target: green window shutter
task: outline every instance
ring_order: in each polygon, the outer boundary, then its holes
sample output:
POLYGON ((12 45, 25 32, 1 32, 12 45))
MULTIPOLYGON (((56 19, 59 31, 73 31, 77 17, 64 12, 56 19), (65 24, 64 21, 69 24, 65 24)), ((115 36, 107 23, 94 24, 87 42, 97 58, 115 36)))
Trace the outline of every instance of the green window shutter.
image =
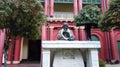
POLYGON ((73 0, 54 0, 55 3, 73 3, 73 0))
MULTIPOLYGON (((100 0, 83 0, 83 2, 81 3, 86 4, 101 4, 100 0)), ((73 3, 73 0, 54 0, 55 3, 73 3)), ((44 2, 46 0, 37 0, 40 2, 44 2)))
POLYGON ((118 47, 119 57, 120 55, 120 41, 118 41, 118 47))
MULTIPOLYGON (((91 37, 92 42, 93 41, 99 41, 99 38, 97 36, 93 35, 91 37)), ((100 52, 100 48, 98 48, 98 52, 100 52)))
POLYGON ((44 0, 38 0, 36 1, 43 2, 44 2, 44 0))
POLYGON ((101 4, 100 0, 83 0, 83 4, 101 4))

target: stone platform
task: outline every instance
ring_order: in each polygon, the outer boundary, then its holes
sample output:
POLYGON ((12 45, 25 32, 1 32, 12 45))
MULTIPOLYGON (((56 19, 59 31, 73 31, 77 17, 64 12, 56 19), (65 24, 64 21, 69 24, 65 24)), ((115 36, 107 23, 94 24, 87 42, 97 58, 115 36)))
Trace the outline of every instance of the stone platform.
MULTIPOLYGON (((60 57, 58 56, 61 52, 61 51, 59 52, 58 50, 67 50, 65 49, 70 50, 68 49, 75 51, 74 53, 78 51, 75 50, 80 50, 81 53, 78 55, 84 58, 81 58, 84 60, 82 61, 86 63, 83 65, 83 64, 82 62, 83 67, 85 64, 85 66, 90 67, 99 67, 98 58, 98 53, 97 49, 100 48, 100 42, 98 41, 63 41, 59 40, 61 41, 42 41, 42 67, 54 67, 54 66, 56 67, 56 65, 58 66, 62 66, 57 62, 56 61, 57 58, 54 57, 60 57), (56 52, 57 51, 57 54, 56 52)), ((61 63, 63 60, 62 60, 59 62, 63 65, 67 65, 67 61, 68 63, 67 59, 65 64, 65 62, 61 63)), ((78 63, 74 65, 72 64, 71 64, 68 66, 73 67, 78 64, 79 66, 79 63, 78 63)), ((70 57, 65 57, 68 58, 72 58, 72 56, 68 56, 70 57)), ((77 60, 74 62, 78 62, 77 60)))

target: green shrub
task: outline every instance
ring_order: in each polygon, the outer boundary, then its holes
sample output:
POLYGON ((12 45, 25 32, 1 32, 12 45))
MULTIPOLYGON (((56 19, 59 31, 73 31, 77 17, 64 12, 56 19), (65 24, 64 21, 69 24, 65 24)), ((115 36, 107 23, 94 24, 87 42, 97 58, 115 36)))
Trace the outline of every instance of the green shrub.
POLYGON ((105 62, 101 59, 99 59, 99 67, 106 67, 105 64, 105 62))

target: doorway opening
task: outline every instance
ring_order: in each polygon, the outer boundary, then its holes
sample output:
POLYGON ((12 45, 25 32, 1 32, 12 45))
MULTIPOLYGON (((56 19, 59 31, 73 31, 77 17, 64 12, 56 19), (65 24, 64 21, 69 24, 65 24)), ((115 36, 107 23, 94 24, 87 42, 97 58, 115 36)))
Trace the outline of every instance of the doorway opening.
POLYGON ((35 64, 38 63, 36 64, 40 63, 41 51, 41 40, 32 40, 24 39, 22 51, 22 59, 21 63, 26 63, 24 64, 28 63, 26 64, 35 63, 35 64))
POLYGON ((28 45, 28 60, 31 61, 40 61, 40 47, 41 41, 39 40, 29 40, 28 45))

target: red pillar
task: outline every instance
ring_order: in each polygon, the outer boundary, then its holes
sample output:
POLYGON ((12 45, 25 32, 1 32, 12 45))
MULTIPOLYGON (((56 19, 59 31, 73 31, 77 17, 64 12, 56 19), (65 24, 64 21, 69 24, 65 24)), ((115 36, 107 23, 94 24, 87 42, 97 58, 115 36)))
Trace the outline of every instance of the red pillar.
POLYGON ((21 44, 22 38, 20 36, 16 41, 15 46, 14 59, 13 63, 17 64, 20 63, 20 54, 21 44))
POLYGON ((78 40, 78 27, 75 27, 75 40, 78 40))
POLYGON ((77 0, 74 0, 74 16, 77 16, 78 11, 77 4, 77 0))
POLYGON ((101 0, 101 6, 102 14, 104 14, 104 9, 103 4, 103 0, 101 0))
POLYGON ((53 16, 54 14, 54 0, 50 0, 50 16, 53 16))
POLYGON ((115 41, 115 38, 114 34, 115 36, 113 29, 110 33, 111 45, 111 50, 112 48, 111 52, 112 50, 112 56, 114 60, 119 60, 118 49, 117 51, 118 47, 115 41))
POLYGON ((78 0, 78 13, 82 8, 82 0, 78 0))
POLYGON ((103 37, 105 38, 102 38, 103 42, 102 47, 103 45, 104 55, 105 60, 110 58, 109 52, 111 51, 109 51, 108 42, 107 33, 105 32, 103 32, 103 37))
POLYGON ((48 0, 45 0, 45 5, 44 3, 45 7, 45 11, 44 13, 47 17, 48 15, 48 11, 49 13, 48 8, 48 0))
POLYGON ((86 28, 84 26, 80 26, 80 37, 82 41, 85 41, 86 39, 86 34, 84 29, 86 28))
POLYGON ((109 0, 105 0, 106 2, 106 9, 109 9, 109 0))
POLYGON ((46 40, 46 30, 45 23, 42 27, 42 40, 46 40))
POLYGON ((10 64, 11 62, 11 56, 12 52, 11 54, 12 50, 10 47, 8 50, 8 54, 7 61, 8 59, 7 63, 10 64))
POLYGON ((12 45, 15 43, 15 40, 12 36, 9 44, 8 55, 7 62, 8 64, 12 64, 14 59, 13 57, 14 55, 14 51, 15 47, 14 46, 16 45, 12 45))
POLYGON ((5 29, 4 31, 0 31, 0 67, 2 67, 2 63, 3 55, 3 50, 5 37, 5 29))
POLYGON ((53 31, 54 27, 52 26, 50 26, 50 40, 53 40, 54 35, 53 31))
POLYGON ((102 13, 103 15, 105 11, 105 7, 104 0, 101 0, 101 5, 102 13))

